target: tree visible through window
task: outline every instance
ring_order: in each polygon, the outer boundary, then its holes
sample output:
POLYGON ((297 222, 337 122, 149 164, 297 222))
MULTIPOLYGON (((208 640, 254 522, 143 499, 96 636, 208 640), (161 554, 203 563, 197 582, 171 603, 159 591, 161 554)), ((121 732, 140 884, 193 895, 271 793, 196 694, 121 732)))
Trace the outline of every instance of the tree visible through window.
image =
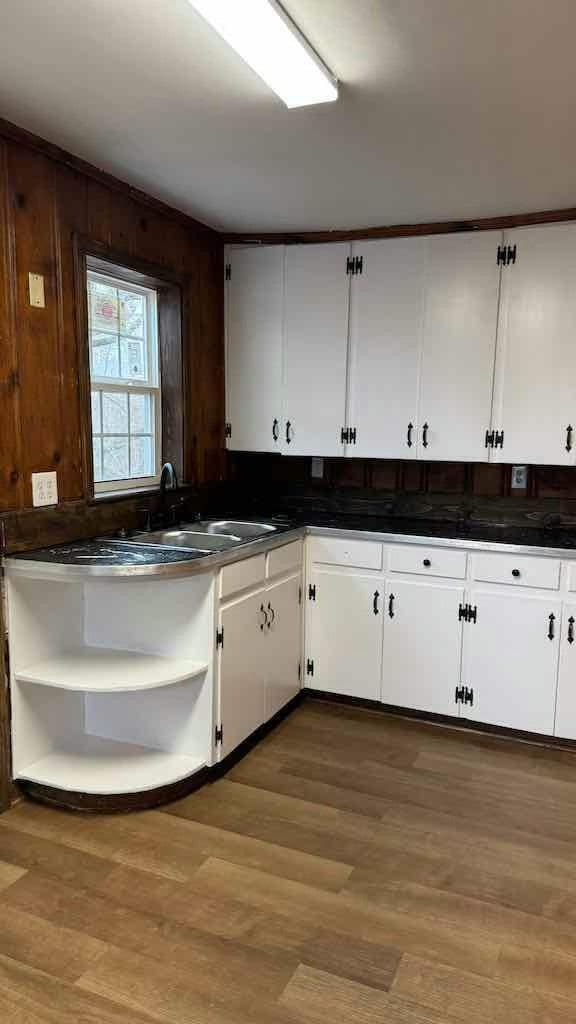
POLYGON ((143 287, 88 269, 88 304, 94 481, 96 493, 131 487, 152 485, 159 480, 161 410, 159 365, 157 295, 154 289, 143 287))

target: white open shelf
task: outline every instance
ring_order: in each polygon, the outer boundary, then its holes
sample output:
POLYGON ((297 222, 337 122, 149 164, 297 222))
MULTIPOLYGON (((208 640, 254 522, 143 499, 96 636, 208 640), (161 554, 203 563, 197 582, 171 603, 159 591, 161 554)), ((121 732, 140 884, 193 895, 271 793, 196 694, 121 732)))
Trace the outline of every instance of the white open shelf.
POLYGON ((200 675, 207 671, 208 663, 182 658, 97 647, 86 646, 72 651, 62 651, 37 661, 16 671, 15 678, 20 682, 26 682, 69 690, 98 693, 107 693, 137 691, 172 685, 200 675))
POLYGON ((69 791, 103 795, 142 792, 180 781, 202 768, 206 762, 194 756, 167 752, 135 744, 87 735, 75 739, 67 747, 48 753, 20 771, 17 778, 69 791))

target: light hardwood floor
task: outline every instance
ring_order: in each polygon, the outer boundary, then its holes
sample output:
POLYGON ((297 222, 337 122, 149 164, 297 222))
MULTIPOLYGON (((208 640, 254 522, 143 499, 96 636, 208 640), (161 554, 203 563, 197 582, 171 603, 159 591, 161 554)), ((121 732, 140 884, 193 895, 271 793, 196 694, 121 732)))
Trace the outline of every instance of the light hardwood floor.
POLYGON ((576 758, 573 754, 388 717, 308 700, 222 780, 161 811, 99 817, 63 813, 27 802, 0 816, 0 1021, 4 1024, 448 1024, 571 1024, 576 1021, 576 758))

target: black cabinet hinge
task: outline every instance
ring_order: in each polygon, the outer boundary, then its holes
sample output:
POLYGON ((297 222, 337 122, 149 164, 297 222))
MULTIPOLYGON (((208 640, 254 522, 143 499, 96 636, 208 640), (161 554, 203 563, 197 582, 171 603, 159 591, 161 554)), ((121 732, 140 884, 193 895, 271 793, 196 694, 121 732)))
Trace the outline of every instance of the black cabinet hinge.
POLYGON ((502 449, 504 444, 504 432, 503 430, 499 432, 497 430, 494 435, 494 443, 493 447, 502 449))
POLYGON ((218 744, 223 742, 223 724, 215 727, 215 743, 218 744))
POLYGON ((299 585, 298 592, 298 604, 301 605, 302 603, 302 587, 303 586, 299 585))
POLYGON ((301 681, 302 669, 302 665, 300 661, 298 663, 298 680, 301 681))
POLYGON ((316 585, 314 584, 309 584, 308 589, 308 599, 312 601, 316 601, 316 585))
POLYGON ((216 630, 216 648, 223 648, 224 644, 224 628, 222 627, 216 630))
POLYGON ((517 246, 515 245, 499 245, 497 251, 497 265, 502 266, 508 266, 516 263, 517 251, 517 246))
POLYGON ((230 422, 226 422, 225 427, 225 437, 227 438, 231 438, 232 434, 232 426, 230 422))
POLYGON ((472 607, 469 603, 465 605, 459 604, 458 617, 459 621, 471 622, 476 623, 477 621, 477 606, 472 607))
POLYGON ((342 444, 346 444, 349 443, 349 432, 348 428, 341 427, 341 432, 340 439, 342 444))
POLYGON ((455 689, 455 704, 464 703, 465 694, 465 690, 464 686, 458 687, 458 685, 455 689))
POLYGON ((485 437, 485 448, 494 448, 495 433, 493 430, 491 431, 486 430, 485 437))
POLYGON ((357 428, 349 428, 348 433, 348 444, 356 444, 357 436, 357 428))
POLYGON ((231 278, 231 265, 232 264, 228 263, 225 266, 225 280, 230 280, 231 278))
POLYGON ((352 276, 361 275, 363 272, 363 256, 357 256, 355 257, 348 257, 346 263, 346 274, 352 276))
POLYGON ((309 677, 314 675, 314 660, 312 659, 307 659, 306 666, 306 673, 309 677))
POLYGON ((473 707, 474 701, 474 689, 466 687, 462 689, 464 689, 463 702, 464 704, 468 704, 473 707))

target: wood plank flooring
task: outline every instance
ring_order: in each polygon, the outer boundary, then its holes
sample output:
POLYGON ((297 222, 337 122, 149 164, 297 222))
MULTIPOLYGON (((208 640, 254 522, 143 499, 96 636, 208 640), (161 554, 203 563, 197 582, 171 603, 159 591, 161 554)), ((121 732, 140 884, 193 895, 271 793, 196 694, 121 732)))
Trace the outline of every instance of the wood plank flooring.
POLYGON ((112 816, 82 816, 23 802, 0 817, 0 1020, 5 1024, 471 1024, 573 1024, 576 1020, 576 755, 478 734, 464 733, 323 702, 307 701, 222 779, 164 810, 112 816))

